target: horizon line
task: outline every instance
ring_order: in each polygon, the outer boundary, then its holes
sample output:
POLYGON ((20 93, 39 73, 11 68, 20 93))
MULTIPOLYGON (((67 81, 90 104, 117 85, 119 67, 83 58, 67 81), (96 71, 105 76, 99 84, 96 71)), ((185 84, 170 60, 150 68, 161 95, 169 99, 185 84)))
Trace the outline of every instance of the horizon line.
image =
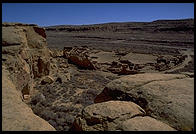
POLYGON ((194 20, 194 18, 181 18, 179 19, 158 19, 150 21, 116 21, 106 22, 96 23, 82 24, 61 24, 47 25, 46 26, 42 25, 42 26, 35 23, 31 23, 17 22, 1 22, 4 23, 14 23, 29 24, 33 24, 37 25, 41 27, 45 27, 58 26, 65 26, 63 25, 70 26, 81 26, 96 25, 106 24, 115 23, 133 23, 131 22, 136 23, 143 23, 147 22, 146 23, 150 22, 163 21, 168 21, 183 20, 194 20))

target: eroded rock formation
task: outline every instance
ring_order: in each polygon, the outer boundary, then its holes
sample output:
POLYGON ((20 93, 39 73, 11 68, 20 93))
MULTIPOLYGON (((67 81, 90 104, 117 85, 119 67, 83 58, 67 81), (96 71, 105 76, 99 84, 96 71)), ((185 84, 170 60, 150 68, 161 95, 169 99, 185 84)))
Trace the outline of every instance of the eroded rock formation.
POLYGON ((16 86, 17 89, 21 91, 24 90, 28 90, 29 93, 32 88, 33 82, 33 78, 41 77, 47 75, 49 75, 50 68, 49 57, 50 59, 49 51, 46 46, 46 38, 43 37, 39 34, 33 29, 41 29, 37 26, 26 25, 15 23, 17 24, 13 24, 5 23, 7 24, 2 24, 2 56, 3 62, 2 64, 6 66, 8 70, 12 73, 11 78, 16 86))
POLYGON ((34 80, 36 78, 40 78, 50 74, 50 65, 49 61, 50 57, 46 42, 46 37, 44 29, 40 28, 35 25, 31 25, 16 23, 2 23, 2 60, 3 58, 2 66, 9 72, 3 78, 3 89, 2 87, 3 93, 3 130, 55 130, 54 128, 42 119, 33 114, 31 110, 22 100, 27 98, 31 94, 33 90, 34 80), (7 91, 9 88, 10 92, 7 91))
POLYGON ((189 130, 189 131, 194 129, 194 79, 182 74, 165 74, 149 73, 144 74, 140 74, 132 75, 125 76, 121 78, 108 83, 104 90, 95 98, 95 103, 108 101, 111 100, 131 101, 141 106, 145 110, 147 114, 155 118, 165 122, 176 129, 181 130, 189 130))
POLYGON ((132 102, 120 101, 106 101, 108 102, 104 102, 91 105, 84 108, 80 116, 78 116, 74 122, 72 128, 70 129, 77 131, 120 131, 124 130, 135 131, 133 130, 146 131, 158 130, 167 131, 174 131, 176 130, 172 128, 166 124, 147 116, 145 116, 145 112, 141 107, 136 104, 132 102), (147 124, 150 123, 152 124, 147 124))
POLYGON ((67 58, 69 63, 72 63, 76 65, 81 68, 86 69, 88 69, 95 70, 96 68, 94 64, 92 62, 88 57, 86 48, 75 48, 65 47, 64 50, 64 57, 67 58))

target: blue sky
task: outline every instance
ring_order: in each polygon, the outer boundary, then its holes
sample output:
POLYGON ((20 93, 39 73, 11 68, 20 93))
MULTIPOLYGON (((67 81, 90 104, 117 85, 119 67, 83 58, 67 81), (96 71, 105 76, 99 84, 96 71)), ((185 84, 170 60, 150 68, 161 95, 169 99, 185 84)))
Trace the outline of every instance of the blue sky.
POLYGON ((175 19, 194 18, 194 3, 2 3, 2 22, 16 22, 36 24, 40 26, 59 25, 65 25, 63 24, 72 25, 95 24, 101 23, 114 22, 148 22, 160 19, 175 19))

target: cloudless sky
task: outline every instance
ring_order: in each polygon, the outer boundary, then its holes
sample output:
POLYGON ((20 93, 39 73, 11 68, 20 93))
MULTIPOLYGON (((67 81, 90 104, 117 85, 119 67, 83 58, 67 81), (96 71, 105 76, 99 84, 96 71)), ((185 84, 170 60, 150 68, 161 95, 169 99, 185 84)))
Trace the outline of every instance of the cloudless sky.
POLYGON ((95 24, 101 23, 116 22, 148 22, 161 19, 177 19, 194 18, 194 3, 2 3, 2 22, 17 22, 31 24, 36 24, 40 26, 59 25, 65 25, 63 24, 72 25, 95 24))

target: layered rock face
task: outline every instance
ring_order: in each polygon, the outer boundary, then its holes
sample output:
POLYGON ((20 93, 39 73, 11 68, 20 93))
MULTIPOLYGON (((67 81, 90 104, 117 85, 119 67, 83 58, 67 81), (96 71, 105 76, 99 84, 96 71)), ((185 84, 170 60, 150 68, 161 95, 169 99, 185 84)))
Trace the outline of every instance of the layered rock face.
POLYGON ((2 60, 3 60, 2 64, 5 65, 12 75, 11 76, 12 81, 13 81, 16 86, 17 89, 21 91, 25 94, 30 94, 30 92, 32 88, 33 83, 33 79, 37 78, 41 78, 42 76, 49 75, 50 65, 49 60, 50 54, 49 56, 49 51, 46 46, 46 39, 44 35, 45 34, 44 29, 39 28, 35 25, 26 25, 14 23, 13 24, 9 23, 3 23, 2 26, 2 60))
MULTIPOLYGON (((3 76, 3 89, 2 87, 3 93, 3 130, 55 130, 53 127, 43 120, 33 114, 31 110, 27 105, 22 102, 22 99, 26 99, 27 95, 31 95, 34 83, 34 79, 50 74, 50 66, 49 57, 50 59, 49 51, 46 46, 46 37, 44 29, 40 28, 35 25, 31 25, 16 23, 2 23, 2 66, 8 71, 7 75, 3 76), (10 92, 6 91, 9 89, 10 92)), ((4 75, 4 69, 3 72, 4 75)))

